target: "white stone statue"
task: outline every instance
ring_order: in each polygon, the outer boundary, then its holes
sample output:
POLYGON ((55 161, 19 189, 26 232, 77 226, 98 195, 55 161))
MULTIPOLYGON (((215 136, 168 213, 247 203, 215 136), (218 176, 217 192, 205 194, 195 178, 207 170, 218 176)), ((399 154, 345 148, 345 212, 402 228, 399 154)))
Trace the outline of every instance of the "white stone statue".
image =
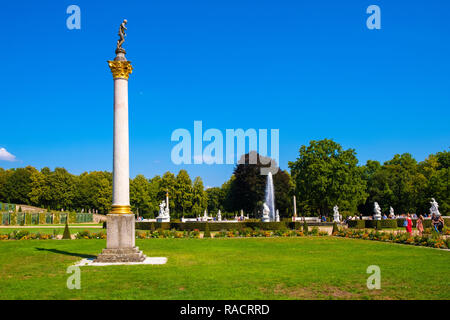
POLYGON ((160 208, 158 217, 156 219, 157 222, 170 222, 170 211, 167 205, 165 200, 163 200, 160 204, 159 206, 160 208))
POLYGON ((374 220, 381 220, 381 209, 378 203, 376 201, 374 204, 374 214, 373 216, 374 220))
POLYGON ((340 220, 339 208, 336 204, 333 208, 333 222, 338 222, 339 224, 340 220))
POLYGON ((166 208, 165 200, 164 200, 160 203, 159 208, 160 206, 159 215, 159 216, 163 216, 165 213, 165 206, 166 208))
POLYGON ((395 217, 395 215, 394 210, 392 206, 390 206, 390 210, 389 213, 390 211, 389 217, 391 218, 395 217))
POLYGON ((430 214, 435 214, 435 216, 439 216, 441 215, 438 209, 439 207, 439 206, 435 199, 434 198, 430 198, 433 200, 429 203, 431 204, 430 210, 430 214))
POLYGON ((265 202, 263 205, 263 211, 262 222, 270 222, 270 218, 269 213, 270 215, 270 210, 267 204, 265 202))
POLYGON ((276 213, 276 220, 275 218, 276 222, 280 222, 279 210, 277 208, 276 213))
POLYGON ((221 212, 219 208, 217 215, 217 221, 222 221, 221 212))

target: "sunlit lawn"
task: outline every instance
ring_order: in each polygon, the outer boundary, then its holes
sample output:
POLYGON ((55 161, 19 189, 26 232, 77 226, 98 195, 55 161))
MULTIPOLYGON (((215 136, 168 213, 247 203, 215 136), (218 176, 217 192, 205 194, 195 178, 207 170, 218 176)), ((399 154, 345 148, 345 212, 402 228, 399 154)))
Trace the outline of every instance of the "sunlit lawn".
POLYGON ((105 240, 42 240, 0 241, 0 299, 331 299, 450 299, 450 252, 427 248, 351 239, 328 237, 305 237, 299 238, 199 239, 153 239, 137 240, 137 245, 150 257, 168 257, 168 263, 164 265, 81 267, 81 290, 69 290, 66 286, 67 277, 66 268, 84 257, 90 257, 100 253, 105 246, 105 240), (381 269, 381 290, 368 290, 366 286, 366 270, 369 265, 378 265, 381 269))

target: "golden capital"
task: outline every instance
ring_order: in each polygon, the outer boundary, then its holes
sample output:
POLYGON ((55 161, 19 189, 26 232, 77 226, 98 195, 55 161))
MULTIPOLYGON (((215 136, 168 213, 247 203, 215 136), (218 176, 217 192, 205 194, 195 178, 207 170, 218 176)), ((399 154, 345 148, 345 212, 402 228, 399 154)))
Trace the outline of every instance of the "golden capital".
POLYGON ((124 79, 128 80, 129 76, 132 72, 133 68, 131 65, 130 61, 108 61, 109 66, 113 75, 113 79, 121 78, 124 79))
POLYGON ((129 205, 112 205, 112 209, 110 213, 113 214, 132 214, 131 209, 129 205))

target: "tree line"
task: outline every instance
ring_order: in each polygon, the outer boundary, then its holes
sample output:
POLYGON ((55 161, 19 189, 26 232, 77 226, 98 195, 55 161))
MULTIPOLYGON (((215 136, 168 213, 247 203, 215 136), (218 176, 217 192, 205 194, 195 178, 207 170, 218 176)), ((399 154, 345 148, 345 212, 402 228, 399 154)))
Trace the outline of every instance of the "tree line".
MULTIPOLYGON (((424 161, 418 162, 408 153, 397 155, 382 164, 378 161, 368 160, 365 165, 359 165, 355 150, 351 149, 344 150, 341 145, 332 140, 311 141, 308 146, 301 146, 298 158, 288 164, 290 172, 280 169, 273 176, 275 195, 275 204, 282 217, 293 216, 293 195, 297 195, 297 214, 310 216, 331 215, 333 206, 337 204, 344 215, 355 214, 373 215, 373 202, 378 201, 384 213, 388 212, 391 205, 397 213, 413 212, 422 214, 428 211, 430 198, 434 197, 438 201, 442 214, 448 213, 450 208, 449 181, 450 152, 444 151, 429 155, 424 161)), ((176 174, 167 172, 149 179, 140 174, 130 181, 130 203, 134 212, 145 217, 153 217, 157 215, 160 203, 168 191, 171 216, 175 218, 201 215, 206 210, 214 215, 221 209, 223 216, 239 214, 241 210, 252 217, 259 218, 264 199, 266 176, 260 174, 260 168, 268 161, 261 161, 258 154, 256 164, 248 164, 250 155, 246 154, 235 167, 232 176, 222 186, 205 189, 201 178, 197 177, 192 181, 186 170, 181 170, 176 174)), ((65 168, 55 168, 53 171, 46 167, 39 170, 31 166, 7 170, 0 168, 0 202, 34 205, 55 210, 96 210, 100 213, 107 213, 111 210, 112 194, 112 173, 105 171, 86 172, 79 175, 70 174, 65 168)))

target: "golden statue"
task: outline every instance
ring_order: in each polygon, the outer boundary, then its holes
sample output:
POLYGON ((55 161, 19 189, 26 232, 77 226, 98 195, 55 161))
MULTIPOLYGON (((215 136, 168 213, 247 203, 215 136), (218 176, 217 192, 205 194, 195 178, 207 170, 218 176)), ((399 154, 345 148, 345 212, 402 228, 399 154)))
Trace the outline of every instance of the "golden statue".
POLYGON ((126 35, 125 31, 128 29, 126 27, 127 21, 128 20, 124 19, 119 28, 119 33, 118 31, 119 39, 117 42, 117 50, 123 49, 122 46, 123 42, 124 43, 126 35))

